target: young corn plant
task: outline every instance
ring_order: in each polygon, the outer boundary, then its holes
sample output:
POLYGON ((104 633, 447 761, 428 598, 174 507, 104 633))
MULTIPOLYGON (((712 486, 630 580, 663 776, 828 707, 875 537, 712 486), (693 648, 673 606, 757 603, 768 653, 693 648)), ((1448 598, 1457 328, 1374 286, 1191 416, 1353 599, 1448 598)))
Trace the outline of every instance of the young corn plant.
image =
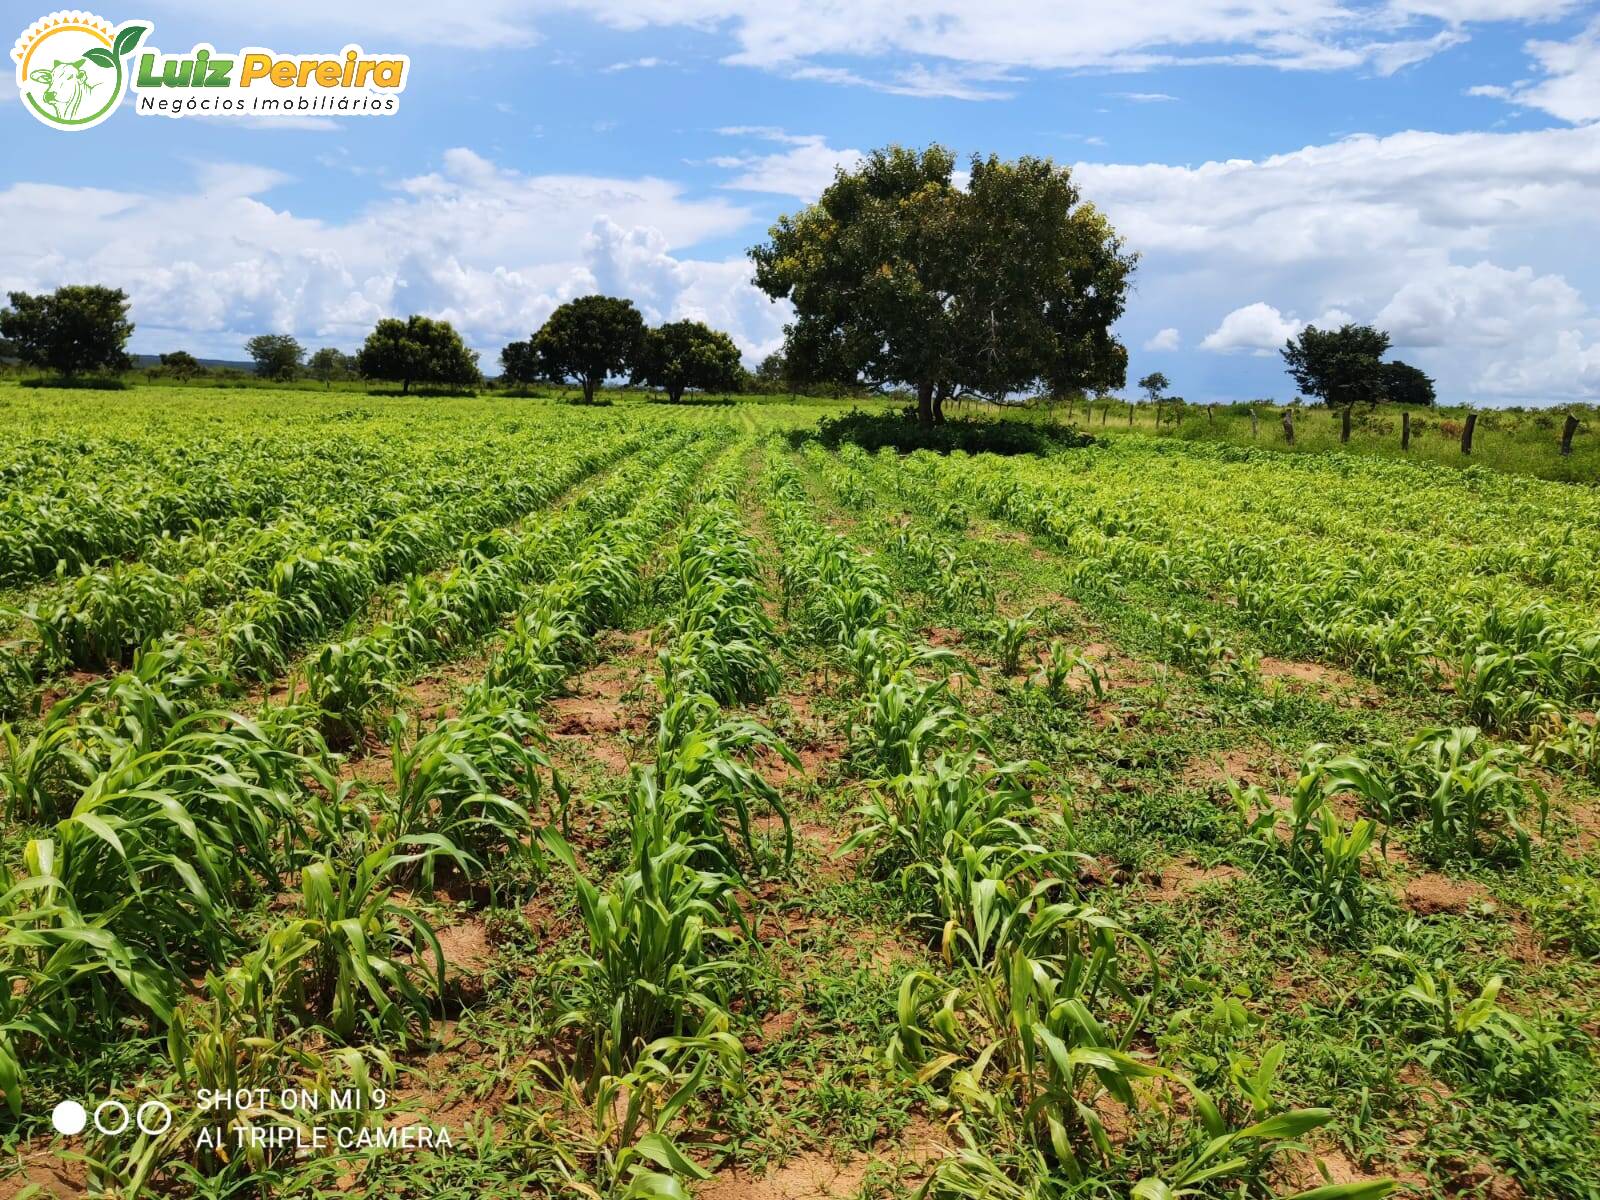
POLYGON ((1536 809, 1541 830, 1548 817, 1548 800, 1539 784, 1523 779, 1519 773, 1521 754, 1509 747, 1489 745, 1476 727, 1425 729, 1406 744, 1392 789, 1394 816, 1422 822, 1425 850, 1439 863, 1460 856, 1490 859, 1511 857, 1526 864, 1532 854, 1532 835, 1523 822, 1530 807, 1536 809))
POLYGON ((990 635, 998 655, 1002 672, 1008 675, 1015 675, 1020 671, 1023 651, 1033 631, 1033 614, 1029 612, 1013 617, 999 616, 990 628, 990 635))
POLYGON ((1323 926, 1351 934, 1362 926, 1373 886, 1363 877, 1362 866, 1375 839, 1377 826, 1369 819, 1359 817, 1346 828, 1331 804, 1332 796, 1345 789, 1335 768, 1319 759, 1316 748, 1301 768, 1293 788, 1288 812, 1276 808, 1259 784, 1242 788, 1232 779, 1228 783, 1243 834, 1252 851, 1262 860, 1274 863, 1301 898, 1313 919, 1323 926))
POLYGON ((116 563, 78 576, 51 601, 36 603, 25 611, 37 632, 46 660, 85 669, 101 670, 111 663, 129 663, 140 646, 176 628, 195 602, 181 581, 141 563, 116 563))
POLYGON ((688 840, 677 840, 660 809, 635 813, 633 869, 602 891, 584 875, 569 844, 551 831, 543 835, 550 853, 572 873, 586 937, 585 948, 563 961, 569 980, 561 1024, 579 1027, 590 1066, 583 1094, 592 1099, 607 1078, 625 1077, 659 1038, 692 1036, 715 1014, 724 1013, 740 966, 736 960, 717 954, 717 947, 733 940, 723 916, 731 902, 732 878, 694 865, 698 848, 688 840))

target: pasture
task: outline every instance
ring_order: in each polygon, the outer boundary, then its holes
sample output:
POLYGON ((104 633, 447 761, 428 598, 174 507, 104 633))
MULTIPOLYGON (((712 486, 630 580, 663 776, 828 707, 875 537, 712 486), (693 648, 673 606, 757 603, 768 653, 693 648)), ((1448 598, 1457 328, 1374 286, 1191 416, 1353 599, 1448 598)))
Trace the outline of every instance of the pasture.
POLYGON ((1123 430, 1090 446, 999 456, 824 447, 814 403, 580 406, 511 397, 403 399, 308 390, 156 388, 111 393, 0 388, 0 854, 0 1196, 887 1198, 1174 1197, 1600 1197, 1600 493, 1561 482, 1363 454, 1279 453, 1123 430), (63 1100, 161 1105, 173 1120, 159 1131, 56 1133, 51 1112, 63 1100))

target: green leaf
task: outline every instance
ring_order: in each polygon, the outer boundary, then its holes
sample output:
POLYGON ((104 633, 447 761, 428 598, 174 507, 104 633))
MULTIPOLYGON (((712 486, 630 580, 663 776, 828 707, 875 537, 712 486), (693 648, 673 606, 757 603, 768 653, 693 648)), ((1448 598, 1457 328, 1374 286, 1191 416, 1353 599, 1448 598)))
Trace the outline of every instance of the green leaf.
POLYGON ((133 51, 142 39, 149 31, 149 26, 137 25, 129 25, 116 34, 114 42, 112 53, 116 58, 120 59, 133 51))
POLYGON ((115 67, 116 61, 111 52, 103 47, 96 46, 86 51, 84 56, 86 60, 101 67, 109 69, 115 67))

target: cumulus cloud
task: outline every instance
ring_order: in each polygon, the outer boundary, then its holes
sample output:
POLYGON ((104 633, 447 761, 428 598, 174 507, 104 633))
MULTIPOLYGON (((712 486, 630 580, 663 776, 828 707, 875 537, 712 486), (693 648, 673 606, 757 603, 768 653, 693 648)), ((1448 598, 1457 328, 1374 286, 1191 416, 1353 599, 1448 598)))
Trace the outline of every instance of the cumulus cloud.
POLYGON ((1529 41, 1525 48, 1543 78, 1510 86, 1482 85, 1469 89, 1471 94, 1495 97, 1523 106, 1541 109, 1562 120, 1575 124, 1600 120, 1600 17, 1596 17, 1585 29, 1570 41, 1529 41))
POLYGON ((403 180, 345 221, 312 220, 269 202, 283 175, 250 165, 208 164, 198 169, 195 187, 168 194, 21 182, 0 190, 0 221, 16 244, 47 247, 41 254, 0 260, 0 288, 40 289, 90 278, 127 289, 133 299, 136 349, 151 351, 183 346, 205 353, 236 357, 245 338, 262 331, 289 331, 307 340, 353 347, 380 316, 419 312, 450 319, 490 359, 504 341, 528 335, 560 301, 604 286, 638 298, 655 320, 695 314, 721 320, 752 357, 775 344, 783 313, 752 288, 745 260, 704 260, 686 256, 684 248, 749 227, 752 214, 719 198, 689 199, 679 186, 662 180, 520 174, 464 149, 447 151, 438 170, 403 180))
POLYGON ((1585 394, 1591 378, 1581 353, 1555 354, 1559 337, 1570 332, 1584 348, 1600 333, 1591 299, 1600 287, 1598 264, 1560 249, 1600 237, 1600 213, 1588 199, 1600 188, 1600 125, 1513 134, 1439 134, 1410 132, 1383 138, 1363 136, 1272 157, 1186 166, 1079 163, 1073 171, 1081 187, 1143 256, 1130 314, 1150 326, 1179 325, 1197 311, 1216 323, 1201 346, 1216 351, 1274 348, 1307 316, 1321 326, 1355 318, 1390 325, 1399 350, 1414 356, 1454 394, 1515 396, 1516 381, 1539 380, 1541 389, 1526 399, 1585 394), (1518 369, 1518 362, 1541 363, 1538 374, 1518 369), (1557 387, 1559 369, 1570 372, 1557 387))
POLYGON ((1178 329, 1171 327, 1161 329, 1144 342, 1143 347, 1146 351, 1159 352, 1168 352, 1177 350, 1180 345, 1180 334, 1178 329))
POLYGON ((1270 354, 1303 329, 1305 323, 1284 315, 1276 308, 1264 302, 1256 302, 1230 311, 1222 320, 1219 326, 1202 340, 1200 348, 1209 352, 1225 353, 1246 350, 1262 355, 1270 354))
POLYGON ((818 195, 832 180, 838 167, 851 168, 864 157, 859 149, 831 149, 822 135, 793 135, 772 127, 728 127, 717 131, 731 137, 751 137, 784 145, 786 149, 765 154, 728 155, 712 158, 712 164, 738 173, 722 185, 730 189, 781 194, 809 200, 818 195))

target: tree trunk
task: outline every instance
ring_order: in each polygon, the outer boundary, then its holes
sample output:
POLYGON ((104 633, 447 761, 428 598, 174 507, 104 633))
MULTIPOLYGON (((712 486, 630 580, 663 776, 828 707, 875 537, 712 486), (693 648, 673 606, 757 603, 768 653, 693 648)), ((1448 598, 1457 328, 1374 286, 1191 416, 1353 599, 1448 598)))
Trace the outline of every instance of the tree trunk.
POLYGON ((929 383, 919 383, 917 389, 918 419, 920 423, 930 425, 934 423, 933 408, 933 385, 929 383))
POLYGON ((1411 438, 1411 415, 1409 411, 1402 412, 1402 428, 1401 447, 1403 451, 1408 451, 1411 438))
POLYGON ((586 376, 582 378, 582 387, 585 405, 592 403, 596 384, 592 378, 586 376))
POLYGON ((402 390, 403 394, 409 394, 409 390, 411 385, 411 380, 408 378, 403 380, 402 390))
POLYGON ((1347 404, 1341 411, 1341 425, 1340 438, 1341 444, 1348 444, 1350 437, 1353 405, 1347 404))
POLYGON ((674 404, 680 403, 684 388, 681 384, 675 387, 669 386, 667 390, 668 400, 674 404))
POLYGON ((942 390, 936 390, 932 398, 932 407, 933 423, 938 424, 945 424, 945 418, 943 404, 946 398, 942 390))
POLYGON ((1467 413, 1461 440, 1461 453, 1466 456, 1470 456, 1477 417, 1477 413, 1467 413))
POLYGON ((1285 409, 1282 420, 1283 429, 1286 442, 1289 445, 1294 445, 1295 439, 1292 410, 1285 409))
POLYGON ((1573 438, 1580 422, 1575 416, 1569 413, 1566 418, 1562 435, 1560 451, 1561 456, 1566 457, 1571 455, 1573 438))

